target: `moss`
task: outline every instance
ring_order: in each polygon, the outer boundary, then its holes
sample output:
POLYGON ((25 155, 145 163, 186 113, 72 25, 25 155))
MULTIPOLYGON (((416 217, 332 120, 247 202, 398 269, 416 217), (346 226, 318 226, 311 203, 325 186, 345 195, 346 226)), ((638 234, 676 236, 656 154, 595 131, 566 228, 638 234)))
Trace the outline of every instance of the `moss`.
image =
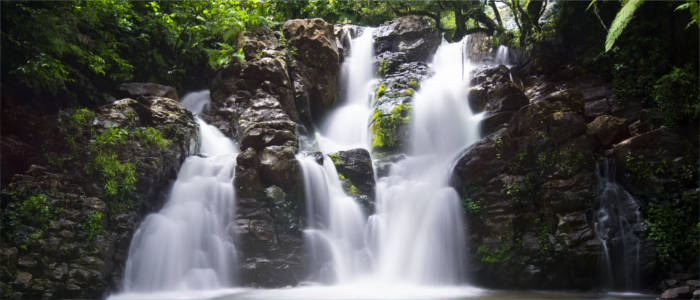
POLYGON ((512 250, 510 245, 506 244, 501 244, 497 249, 491 249, 488 245, 482 244, 477 248, 477 252, 476 257, 483 262, 492 263, 503 263, 509 261, 512 257, 512 250))
POLYGON ((329 154, 329 156, 333 162, 335 166, 343 166, 344 164, 344 163, 340 158, 338 153, 332 153, 334 154, 329 154))
POLYGON ((409 96, 413 95, 414 91, 414 89, 413 88, 409 88, 404 90, 403 90, 401 94, 403 96, 409 96))
POLYGON ((473 215, 478 214, 482 209, 481 203, 480 199, 474 200, 471 197, 467 197, 463 199, 462 203, 465 210, 468 214, 473 215))
POLYGON ((370 130, 373 137, 372 140, 372 150, 386 150, 401 146, 400 142, 405 134, 406 134, 405 129, 410 119, 410 114, 411 104, 404 103, 395 107, 389 114, 383 114, 377 109, 375 109, 370 126, 370 130))
POLYGON ((390 61, 384 58, 384 59, 381 60, 378 67, 377 72, 378 75, 383 76, 388 72, 388 69, 390 65, 390 61))
POLYGON ((359 192, 358 188, 347 178, 341 173, 339 171, 338 175, 344 190, 348 195, 352 196, 356 196, 360 193, 359 192))
POLYGON ((414 89, 419 89, 420 85, 419 81, 415 78, 414 79, 413 77, 409 79, 409 84, 408 82, 409 87, 413 88, 414 89))
POLYGON ((375 93, 375 98, 374 96, 375 101, 385 94, 386 90, 386 83, 382 81, 377 89, 375 93))

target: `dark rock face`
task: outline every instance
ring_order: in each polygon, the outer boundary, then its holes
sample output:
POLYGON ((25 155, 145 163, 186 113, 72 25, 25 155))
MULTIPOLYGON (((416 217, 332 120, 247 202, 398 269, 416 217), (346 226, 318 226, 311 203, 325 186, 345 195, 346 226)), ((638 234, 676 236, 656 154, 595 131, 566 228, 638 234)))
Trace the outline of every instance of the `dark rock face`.
POLYGON ((375 184, 371 158, 369 152, 364 149, 351 149, 353 150, 341 151, 329 155, 333 161, 334 164, 343 184, 343 188, 347 194, 352 196, 364 207, 366 211, 371 212, 373 209, 375 201, 375 184))
POLYGON ((389 59, 391 66, 398 66, 398 64, 411 61, 425 61, 429 59, 441 42, 440 36, 438 31, 428 18, 413 16, 406 16, 389 21, 380 26, 375 34, 375 51, 379 59, 389 59))
POLYGON ((595 137, 602 146, 610 146, 614 141, 619 141, 628 136, 629 136, 629 132, 626 119, 607 115, 601 115, 596 118, 590 123, 587 126, 587 134, 595 137))
MULTIPOLYGON (((126 98, 98 108, 95 112, 65 112, 60 115, 61 121, 57 122, 61 128, 57 141, 73 141, 75 149, 59 153, 50 153, 49 157, 64 158, 46 166, 32 165, 27 172, 15 175, 11 183, 2 192, 2 205, 1 226, 3 234, 0 245, 3 264, 0 268, 1 287, 4 298, 100 298, 120 288, 123 270, 132 235, 144 215, 161 207, 170 184, 185 157, 197 151, 197 127, 192 115, 172 99, 148 95, 135 100, 126 98), (100 146, 93 141, 110 137, 114 143, 119 143, 118 161, 124 164, 133 164, 134 176, 133 191, 125 198, 116 198, 101 180, 104 175, 85 171, 98 162, 92 149, 100 146), (136 137, 156 133, 168 142, 166 147, 149 144, 152 139, 136 137), (107 131, 132 137, 122 142, 114 135, 103 135, 107 131), (80 117, 83 121, 76 123, 65 123, 80 117), (152 127, 152 131, 143 131, 138 128, 152 127), (75 124, 71 128, 64 124, 75 124)), ((52 148, 58 152, 63 146, 59 143, 52 148)))
POLYGON ((486 114, 480 126, 480 132, 482 136, 489 135, 509 123, 517 111, 522 107, 529 104, 529 100, 521 90, 513 83, 511 71, 506 67, 502 65, 495 68, 478 68, 472 75, 472 86, 468 94, 468 99, 471 109, 475 114, 486 110, 486 114))
POLYGON ((327 23, 321 19, 298 19, 296 20, 289 20, 284 23, 282 30, 289 46, 297 51, 293 53, 294 61, 291 65, 290 73, 294 82, 294 98, 299 107, 301 119, 307 124, 312 120, 319 120, 324 113, 335 104, 337 97, 337 85, 340 62, 333 25, 327 23))
POLYGON ((172 87, 155 83, 147 83, 131 82, 129 83, 123 83, 118 87, 118 91, 122 93, 121 97, 142 98, 146 99, 152 97, 162 97, 172 99, 178 102, 179 98, 176 89, 172 87))
MULTIPOLYGON (((667 201, 667 196, 682 202, 694 189, 691 178, 697 178, 697 172, 688 168, 697 158, 697 148, 666 128, 655 129, 659 119, 654 111, 633 105, 623 105, 616 100, 609 86, 572 66, 566 66, 558 71, 537 66, 538 60, 534 59, 520 70, 507 70, 502 67, 477 69, 473 75, 468 100, 473 111, 487 111, 482 124, 482 134, 487 136, 464 151, 453 167, 452 185, 459 191, 464 203, 470 238, 471 270, 476 281, 487 286, 541 288, 591 288, 605 285, 605 271, 600 263, 603 252, 603 246, 595 230, 595 210, 602 192, 596 174, 596 157, 609 157, 617 167, 618 184, 633 194, 643 211, 650 201, 667 201), (655 166, 687 170, 683 175, 670 171, 653 171, 655 166), (526 84, 522 92, 511 79, 521 77, 526 84)), ((657 278, 659 264, 653 240, 645 240, 648 230, 640 220, 634 227, 635 235, 642 237, 639 250, 639 287, 651 286, 657 278)))
POLYGON ((320 19, 288 20, 282 28, 286 44, 279 42, 282 37, 267 29, 259 29, 252 33, 244 33, 238 39, 246 54, 247 62, 219 72, 211 85, 212 105, 211 113, 215 124, 230 127, 223 130, 237 137, 242 152, 237 158, 236 175, 234 181, 239 201, 237 222, 239 226, 238 237, 242 252, 241 259, 242 264, 241 283, 245 285, 273 287, 295 284, 302 279, 302 267, 300 221, 299 216, 303 215, 303 195, 300 172, 295 156, 298 151, 297 128, 318 118, 334 104, 337 91, 337 79, 339 67, 339 58, 333 26, 320 19))

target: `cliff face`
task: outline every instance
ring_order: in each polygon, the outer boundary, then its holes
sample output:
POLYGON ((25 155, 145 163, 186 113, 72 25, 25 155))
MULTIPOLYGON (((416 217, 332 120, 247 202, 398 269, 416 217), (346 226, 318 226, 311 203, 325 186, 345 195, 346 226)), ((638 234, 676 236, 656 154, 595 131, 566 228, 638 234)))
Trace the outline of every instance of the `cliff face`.
MULTIPOLYGON (((650 208, 656 205, 673 205, 689 201, 688 195, 696 190, 697 170, 691 171, 693 163, 697 158, 697 139, 684 139, 650 119, 655 111, 617 100, 608 83, 571 65, 554 65, 536 57, 523 67, 510 70, 504 66, 480 69, 474 74, 469 99, 472 109, 487 111, 481 127, 484 138, 464 151, 454 166, 452 184, 463 198, 470 237, 471 268, 476 282, 489 286, 531 288, 651 288, 664 276, 669 276, 670 268, 656 251, 660 245, 651 228, 660 221, 650 208), (674 168, 688 170, 684 176, 668 169, 656 170, 669 176, 662 179, 648 168, 671 163, 674 168)), ((677 267, 689 271, 694 267, 689 260, 677 267)))
MULTIPOLYGON (((126 93, 133 98, 125 98, 95 110, 81 109, 61 112, 55 119, 56 128, 45 128, 55 135, 48 141, 52 152, 46 153, 47 165, 33 165, 25 172, 14 175, 11 182, 2 192, 2 240, 0 247, 3 262, 0 270, 3 298, 100 298, 108 292, 119 289, 131 237, 144 215, 161 207, 169 186, 185 157, 197 151, 197 127, 192 115, 171 98, 161 97, 153 88, 166 88, 161 85, 126 93)), ((172 94, 163 96, 178 97, 172 94)))

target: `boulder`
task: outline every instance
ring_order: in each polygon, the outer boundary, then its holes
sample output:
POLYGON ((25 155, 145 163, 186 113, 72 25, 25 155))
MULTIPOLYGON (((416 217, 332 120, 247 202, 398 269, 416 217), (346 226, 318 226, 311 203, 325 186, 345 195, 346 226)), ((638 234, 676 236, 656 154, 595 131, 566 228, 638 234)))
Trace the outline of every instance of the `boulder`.
POLYGON ((293 61, 291 71, 294 89, 294 100, 297 104, 301 120, 308 125, 313 120, 318 120, 335 104, 337 96, 337 81, 340 64, 337 44, 333 26, 320 19, 298 19, 286 21, 281 28, 290 48, 297 50, 292 52, 293 61))
POLYGON ((162 97, 169 98, 179 102, 177 91, 174 87, 172 87, 155 83, 128 82, 119 85, 118 90, 121 94, 121 97, 139 98, 162 97))
POLYGON ((498 130, 503 125, 509 122, 515 114, 514 112, 510 111, 503 111, 505 112, 490 113, 484 117, 479 124, 480 128, 480 132, 481 136, 486 136, 498 130))
POLYGON ((487 94, 487 90, 480 86, 476 86, 478 87, 473 87, 469 90, 468 95, 468 99, 470 107, 473 113, 478 113, 483 112, 485 108, 488 101, 487 94))
POLYGON ((673 288, 665 290, 662 294, 661 293, 660 299, 690 299, 693 295, 691 292, 690 288, 687 286, 683 286, 679 287, 673 288))
POLYGON ((332 160, 341 179, 345 192, 349 195, 353 196, 357 201, 363 205, 368 212, 372 212, 374 207, 375 195, 375 183, 371 157, 368 151, 364 149, 359 148, 350 150, 333 153, 329 155, 332 160))
POLYGON ((596 118, 586 126, 586 134, 593 136, 597 139, 601 146, 606 147, 629 136, 629 132, 626 119, 607 115, 601 115, 596 118))
POLYGON ((411 61, 425 61, 432 55, 439 45, 441 41, 439 33, 434 24, 427 17, 409 16, 405 16, 386 22, 375 31, 375 53, 379 54, 386 52, 400 53, 401 58, 404 62, 411 61))

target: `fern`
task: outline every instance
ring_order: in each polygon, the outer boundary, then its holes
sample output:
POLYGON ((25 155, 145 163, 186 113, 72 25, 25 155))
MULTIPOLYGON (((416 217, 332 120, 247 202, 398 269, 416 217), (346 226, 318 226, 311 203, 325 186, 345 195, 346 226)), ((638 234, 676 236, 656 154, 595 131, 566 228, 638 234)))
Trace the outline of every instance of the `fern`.
POLYGON ((688 10, 691 16, 691 21, 687 24, 686 29, 688 29, 692 24, 696 24, 699 28, 700 26, 700 8, 698 3, 697 0, 686 0, 686 2, 676 7, 674 11, 687 10, 688 10))
POLYGON ((629 23, 638 7, 639 7, 643 4, 644 0, 628 0, 623 3, 622 7, 617 14, 611 25, 606 38, 605 45, 605 52, 609 51, 612 47, 617 38, 618 38, 624 29, 629 23))

